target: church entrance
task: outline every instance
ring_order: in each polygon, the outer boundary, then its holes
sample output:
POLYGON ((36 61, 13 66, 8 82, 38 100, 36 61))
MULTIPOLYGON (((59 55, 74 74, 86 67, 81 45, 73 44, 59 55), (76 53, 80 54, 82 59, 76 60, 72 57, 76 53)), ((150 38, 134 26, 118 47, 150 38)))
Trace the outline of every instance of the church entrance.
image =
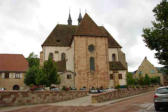
POLYGON ((13 88, 13 90, 19 90, 20 88, 18 85, 14 85, 13 88))

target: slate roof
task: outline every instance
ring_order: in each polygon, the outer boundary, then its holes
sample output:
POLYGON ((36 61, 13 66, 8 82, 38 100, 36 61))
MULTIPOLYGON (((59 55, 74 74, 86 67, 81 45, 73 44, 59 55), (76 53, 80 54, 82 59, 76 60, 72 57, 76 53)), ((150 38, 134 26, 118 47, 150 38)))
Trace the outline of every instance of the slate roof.
POLYGON ((85 14, 85 15, 81 22, 78 26, 76 25, 68 25, 58 24, 49 35, 42 45, 43 46, 53 46, 68 47, 70 46, 74 35, 87 36, 105 37, 109 38, 108 39, 108 44, 109 48, 121 48, 121 47, 110 34, 105 28, 101 26, 97 26, 95 22, 87 15, 89 14, 85 14))
POLYGON ((25 59, 23 55, 19 54, 0 54, 0 72, 26 72, 28 68, 28 63, 26 59, 25 59))
POLYGON ((110 70, 126 70, 126 69, 122 64, 121 62, 117 61, 112 61, 114 62, 109 62, 109 66, 110 70))

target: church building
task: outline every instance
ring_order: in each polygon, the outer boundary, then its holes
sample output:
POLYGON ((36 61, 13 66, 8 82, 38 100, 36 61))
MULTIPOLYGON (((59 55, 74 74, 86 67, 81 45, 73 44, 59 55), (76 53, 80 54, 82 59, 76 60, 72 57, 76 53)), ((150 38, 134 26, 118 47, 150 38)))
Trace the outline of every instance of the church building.
POLYGON ((87 13, 86 13, 82 19, 82 16, 80 12, 78 20, 78 25, 72 25, 71 15, 69 13, 68 24, 57 24, 56 26, 46 39, 42 45, 42 50, 40 53, 40 60, 41 66, 46 59, 47 61, 50 55, 56 63, 57 67, 57 70, 60 75, 61 79, 61 86, 74 87, 78 89, 83 88, 89 89, 93 87, 98 88, 102 87, 105 88, 110 88, 118 86, 126 85, 126 81, 127 63, 125 58, 125 54, 122 52, 121 48, 122 48, 119 44, 106 29, 102 26, 98 26, 87 13))

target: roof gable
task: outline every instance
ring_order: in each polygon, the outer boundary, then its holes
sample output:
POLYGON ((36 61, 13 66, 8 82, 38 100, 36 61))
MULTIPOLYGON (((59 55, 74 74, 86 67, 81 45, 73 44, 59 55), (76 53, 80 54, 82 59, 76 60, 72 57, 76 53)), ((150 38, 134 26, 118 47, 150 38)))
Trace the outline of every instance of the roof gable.
POLYGON ((25 59, 23 55, 19 54, 0 54, 0 72, 26 72, 28 68, 28 63, 26 59, 25 59))
POLYGON ((89 16, 87 13, 86 13, 84 17, 79 25, 75 34, 75 35, 80 36, 94 36, 103 37, 107 37, 107 34, 102 31, 96 24, 89 16))
POLYGON ((76 25, 68 25, 58 24, 49 35, 42 45, 43 46, 52 46, 65 47, 69 47, 71 44, 73 40, 73 35, 77 35, 96 36, 100 36, 100 37, 104 36, 108 37, 108 47, 111 48, 121 48, 121 47, 117 42, 103 26, 97 26, 95 22, 87 15, 89 14, 85 14, 85 16, 81 22, 78 26, 76 25), (87 22, 88 21, 90 22, 87 22), (85 25, 82 25, 83 24, 85 25))

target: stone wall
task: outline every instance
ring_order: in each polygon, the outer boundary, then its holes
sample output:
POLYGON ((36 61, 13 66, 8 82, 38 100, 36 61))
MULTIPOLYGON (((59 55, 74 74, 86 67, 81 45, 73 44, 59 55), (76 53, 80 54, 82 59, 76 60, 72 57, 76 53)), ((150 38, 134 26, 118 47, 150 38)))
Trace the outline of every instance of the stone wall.
POLYGON ((98 103, 102 102, 116 99, 126 97, 135 95, 143 93, 150 91, 152 91, 156 89, 153 87, 148 87, 146 88, 137 88, 123 89, 109 92, 97 94, 96 95, 92 95, 92 103, 98 103))
POLYGON ((4 106, 8 106, 25 105, 36 104, 49 103, 53 103, 61 101, 68 100, 80 97, 87 96, 88 92, 86 91, 63 91, 59 92, 43 91, 1 91, 0 94, 0 107, 4 106))

